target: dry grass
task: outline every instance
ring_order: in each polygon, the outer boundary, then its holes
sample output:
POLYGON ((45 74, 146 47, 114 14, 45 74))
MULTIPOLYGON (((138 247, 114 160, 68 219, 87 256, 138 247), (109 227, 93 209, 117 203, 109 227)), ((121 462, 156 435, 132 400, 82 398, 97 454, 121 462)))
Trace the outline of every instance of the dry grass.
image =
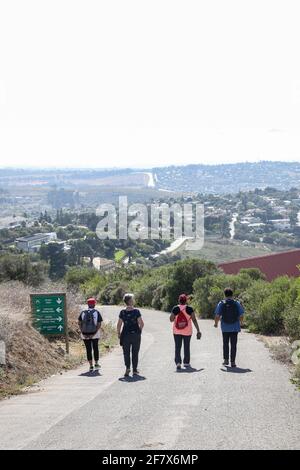
MULTIPOLYGON (((30 293, 39 292, 57 292, 66 291, 65 286, 47 283, 37 290, 28 288, 21 283, 12 281, 0 284, 1 307, 0 312, 0 340, 4 340, 6 347, 6 367, 0 367, 0 398, 6 396, 20 392, 27 386, 41 379, 65 369, 73 368, 85 359, 85 353, 79 335, 77 321, 83 300, 80 295, 67 293, 67 297, 70 339, 70 353, 68 357, 65 353, 65 347, 63 338, 54 338, 50 340, 42 336, 31 326, 30 303, 30 293)), ((115 329, 110 325, 105 325, 101 345, 102 353, 108 351, 117 341, 115 329)))
POLYGON ((269 349, 273 358, 274 359, 286 364, 291 365, 291 360, 292 350, 291 345, 287 337, 282 336, 278 336, 256 335, 257 339, 263 342, 269 349))
POLYGON ((257 335, 258 339, 264 342, 264 343, 270 350, 272 356, 275 360, 279 361, 289 367, 291 374, 291 380, 300 390, 300 363, 295 366, 293 364, 291 358, 293 351, 292 346, 290 342, 287 337, 279 336, 271 336, 257 335))

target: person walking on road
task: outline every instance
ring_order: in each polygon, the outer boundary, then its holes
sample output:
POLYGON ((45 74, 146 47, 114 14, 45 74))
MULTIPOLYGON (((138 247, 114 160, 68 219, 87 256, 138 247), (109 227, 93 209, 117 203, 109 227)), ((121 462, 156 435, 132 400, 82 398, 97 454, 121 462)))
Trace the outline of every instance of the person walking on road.
POLYGON ((99 360, 99 343, 101 326, 103 319, 99 311, 95 309, 96 301, 94 298, 90 298, 87 301, 88 307, 89 308, 81 312, 78 319, 78 323, 80 328, 81 334, 81 338, 83 339, 86 349, 87 359, 90 365, 90 372, 93 372, 94 368, 93 361, 93 355, 94 357, 95 365, 95 369, 100 369, 99 360))
POLYGON ((132 362, 133 375, 139 375, 138 367, 139 353, 141 342, 141 335, 144 325, 140 310, 134 307, 134 294, 128 293, 124 295, 125 308, 120 311, 117 327, 117 332, 120 340, 120 344, 123 348, 124 360, 126 369, 124 376, 128 377, 131 371, 131 364, 132 362))
POLYGON ((188 299, 186 294, 181 294, 179 297, 179 305, 175 306, 172 310, 170 317, 170 321, 173 322, 173 332, 175 344, 175 362, 177 370, 181 370, 182 361, 181 354, 182 342, 184 346, 184 353, 183 364, 185 368, 190 368, 190 343, 193 331, 192 326, 192 321, 197 331, 197 339, 201 339, 201 334, 197 319, 194 311, 192 307, 187 304, 188 299))
POLYGON ((229 366, 229 355, 230 357, 231 367, 236 368, 236 358, 238 334, 241 330, 241 326, 243 321, 244 309, 240 302, 239 302, 233 298, 233 290, 227 287, 224 291, 225 299, 218 303, 215 312, 215 320, 214 327, 218 328, 218 324, 221 319, 221 327, 223 338, 223 357, 224 361, 222 365, 229 366), (229 353, 229 342, 230 344, 230 355, 229 353))

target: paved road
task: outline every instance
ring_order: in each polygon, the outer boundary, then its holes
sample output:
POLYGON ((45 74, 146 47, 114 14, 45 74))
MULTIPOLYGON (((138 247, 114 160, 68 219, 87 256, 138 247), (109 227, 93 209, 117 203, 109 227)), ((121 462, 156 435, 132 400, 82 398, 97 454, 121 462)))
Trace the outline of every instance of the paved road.
MULTIPOLYGON (((289 373, 286 367, 272 360, 266 347, 252 335, 244 332, 240 335, 238 364, 240 368, 235 372, 221 366, 221 340, 220 331, 215 330, 211 320, 201 321, 202 341, 192 340, 192 364, 195 369, 192 373, 175 372, 173 361, 173 340, 167 315, 160 312, 143 310, 146 327, 143 336, 140 365, 144 380, 126 382, 120 379, 124 370, 120 348, 103 358, 101 375, 92 377, 86 374, 86 366, 42 381, 31 393, 0 402, 0 448, 5 449, 211 449, 300 449, 300 394, 289 381, 289 373)), ((116 319, 118 308, 108 307, 103 310, 106 319, 116 319)))

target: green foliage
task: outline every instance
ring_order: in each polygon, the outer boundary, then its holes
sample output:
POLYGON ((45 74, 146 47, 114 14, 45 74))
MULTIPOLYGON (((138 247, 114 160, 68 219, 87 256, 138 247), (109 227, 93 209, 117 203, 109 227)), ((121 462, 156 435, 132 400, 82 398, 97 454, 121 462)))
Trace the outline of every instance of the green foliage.
POLYGON ((283 332, 284 328, 284 324, 283 320, 285 311, 292 304, 291 285, 293 281, 286 277, 279 277, 270 283, 261 280, 253 282, 242 294, 242 298, 246 311, 245 321, 250 330, 250 331, 263 333, 266 334, 279 334, 283 332))
POLYGON ((47 244, 42 244, 40 250, 40 254, 41 258, 49 262, 49 276, 51 280, 56 280, 60 279, 64 277, 66 273, 66 268, 67 256, 62 245, 58 243, 51 243, 47 244))
POLYGON ((153 280, 150 278, 144 283, 143 283, 137 291, 135 296, 137 304, 141 306, 151 306, 152 304, 153 296, 153 292, 158 288, 157 283, 157 281, 153 280))
POLYGON ((192 294, 193 290, 193 285, 196 279, 212 274, 218 271, 214 263, 208 261, 195 259, 188 259, 190 260, 179 261, 175 263, 173 270, 169 279, 165 286, 166 288, 166 296, 162 303, 165 310, 170 310, 178 301, 178 297, 181 293, 192 294))
POLYGON ((259 279, 265 280, 266 278, 266 276, 257 268, 244 268, 239 271, 239 274, 246 274, 253 280, 261 280, 259 279))
POLYGON ((256 312, 253 316, 250 323, 250 331, 259 332, 265 334, 281 334, 283 331, 283 315, 285 307, 284 300, 280 294, 275 294, 268 297, 262 302, 260 306, 256 312))
POLYGON ((83 293, 87 298, 92 296, 99 297, 99 294, 104 288, 107 284, 108 283, 108 279, 105 274, 96 273, 91 279, 87 279, 81 286, 81 290, 83 293))
POLYGON ((126 255, 126 252, 123 250, 118 250, 117 252, 116 250, 115 257, 115 261, 118 263, 120 263, 126 255))
POLYGON ((299 299, 295 304, 288 307, 285 312, 283 320, 286 333, 291 339, 295 340, 300 338, 300 304, 299 299))
POLYGON ((29 255, 21 255, 7 254, 0 257, 0 282, 11 280, 16 280, 24 282, 26 284, 36 286, 40 284, 44 280, 45 276, 45 272, 46 268, 44 263, 40 262, 32 262, 32 261, 29 255))
POLYGON ((211 276, 206 276, 195 281, 193 287, 193 305, 198 313, 204 318, 211 318, 213 317, 216 304, 225 297, 223 292, 226 287, 230 287, 234 290, 235 297, 241 298, 245 291, 253 281, 250 273, 244 271, 237 275, 215 274, 211 276))
POLYGON ((124 294, 129 291, 128 284, 124 282, 113 282, 108 284, 107 284, 104 289, 100 292, 99 297, 100 302, 104 304, 119 304, 122 302, 124 294))
POLYGON ((67 272, 65 276, 65 279, 69 288, 73 289, 77 289, 88 281, 94 278, 96 273, 95 269, 84 267, 77 266, 75 267, 70 267, 67 272))

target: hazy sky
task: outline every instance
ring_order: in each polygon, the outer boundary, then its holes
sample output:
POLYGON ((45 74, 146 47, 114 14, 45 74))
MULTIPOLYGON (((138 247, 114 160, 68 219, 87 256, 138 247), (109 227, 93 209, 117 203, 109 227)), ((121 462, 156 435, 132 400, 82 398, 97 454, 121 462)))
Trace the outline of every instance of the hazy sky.
POLYGON ((121 166, 148 167, 168 164, 213 163, 268 159, 277 160, 300 160, 300 59, 299 1, 253 0, 249 1, 215 0, 90 0, 86 1, 68 0, 0 0, 0 165, 106 167, 121 166))

